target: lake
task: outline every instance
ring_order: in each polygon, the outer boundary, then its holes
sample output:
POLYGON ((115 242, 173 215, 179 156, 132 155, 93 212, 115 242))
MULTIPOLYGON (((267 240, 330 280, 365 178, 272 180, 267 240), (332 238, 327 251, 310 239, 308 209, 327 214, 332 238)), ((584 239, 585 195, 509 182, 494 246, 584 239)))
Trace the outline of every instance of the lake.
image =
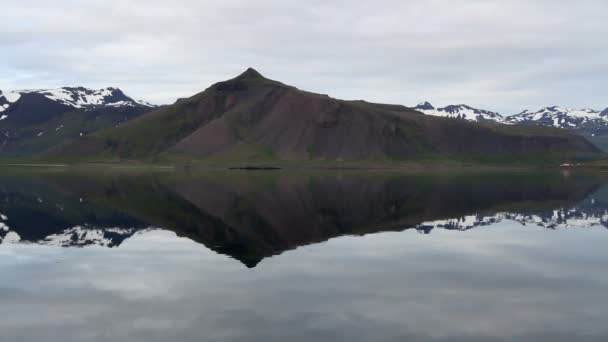
POLYGON ((0 340, 5 341, 492 341, 608 341, 608 175, 569 172, 521 172, 405 174, 375 171, 321 171, 301 172, 269 171, 146 172, 134 171, 68 171, 6 169, 0 172, 0 340))

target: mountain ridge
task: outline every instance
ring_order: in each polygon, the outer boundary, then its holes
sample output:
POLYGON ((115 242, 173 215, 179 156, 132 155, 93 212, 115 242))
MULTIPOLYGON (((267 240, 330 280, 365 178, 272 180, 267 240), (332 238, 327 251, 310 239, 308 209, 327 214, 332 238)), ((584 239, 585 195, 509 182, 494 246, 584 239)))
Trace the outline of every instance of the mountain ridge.
POLYGON ((4 111, 17 102, 25 94, 37 94, 45 97, 60 104, 80 109, 81 108, 99 106, 134 106, 157 107, 144 101, 134 99, 126 95, 120 88, 110 87, 96 89, 79 86, 74 87, 68 86, 63 87, 44 89, 29 89, 15 90, 5 93, 0 90, 0 111, 4 111))
POLYGON ((603 114, 599 111, 587 108, 583 109, 574 109, 557 106, 548 106, 541 109, 535 112, 525 110, 520 113, 507 117, 508 123, 534 123, 561 128, 571 129, 572 128, 584 128, 590 125, 608 125, 608 115, 603 114))
POLYGON ((541 125, 567 129, 580 128, 585 124, 595 124, 608 125, 608 107, 602 111, 588 108, 576 109, 559 106, 550 106, 544 107, 536 111, 525 110, 516 114, 508 115, 503 115, 499 113, 473 107, 466 104, 447 105, 446 107, 437 108, 427 101, 425 101, 412 108, 428 115, 439 116, 464 119, 477 122, 481 120, 507 124, 537 124, 541 125), (470 110, 467 114, 466 110, 470 110))
POLYGON ((436 108, 430 103, 426 101, 412 108, 428 115, 444 117, 462 119, 475 122, 492 122, 505 123, 505 117, 498 113, 486 110, 475 108, 465 104, 451 105, 441 108, 436 108))
POLYGON ((525 111, 507 118, 508 123, 512 124, 527 125, 535 125, 555 127, 569 130, 584 137, 604 151, 608 151, 608 109, 601 112, 593 109, 573 109, 556 106, 549 106, 541 109, 535 112, 525 111))
POLYGON ((427 102, 424 102, 413 108, 423 113, 429 115, 441 116, 467 120, 475 122, 484 122, 511 125, 546 126, 569 130, 584 137, 602 150, 608 153, 608 107, 602 111, 591 109, 575 109, 558 106, 550 106, 542 108, 536 111, 525 110, 517 114, 505 116, 492 112, 481 109, 477 109, 466 105, 452 105, 437 109, 427 102))

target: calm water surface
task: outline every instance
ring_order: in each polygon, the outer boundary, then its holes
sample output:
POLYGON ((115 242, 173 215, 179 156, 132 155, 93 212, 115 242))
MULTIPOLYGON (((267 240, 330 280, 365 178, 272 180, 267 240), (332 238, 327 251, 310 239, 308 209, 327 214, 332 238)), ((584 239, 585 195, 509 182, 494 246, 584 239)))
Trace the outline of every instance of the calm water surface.
POLYGON ((0 173, 0 341, 548 341, 608 341, 608 179, 601 175, 548 173, 417 175, 371 172, 348 172, 293 174, 280 172, 136 173, 113 173, 23 172, 17 170, 0 173))

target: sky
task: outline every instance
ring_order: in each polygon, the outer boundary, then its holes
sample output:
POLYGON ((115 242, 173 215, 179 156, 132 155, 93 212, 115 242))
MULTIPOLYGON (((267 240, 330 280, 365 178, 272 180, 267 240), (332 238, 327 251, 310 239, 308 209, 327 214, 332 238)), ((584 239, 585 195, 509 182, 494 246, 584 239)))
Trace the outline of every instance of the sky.
POLYGON ((356 99, 412 106, 428 100, 436 106, 463 103, 508 115, 552 105, 600 110, 608 107, 608 19, 608 0, 419 0, 415 1, 389 0, 363 1, 333 0, 224 0, 218 1, 168 0, 3 0, 0 6, 0 90, 58 87, 62 86, 119 87, 130 96, 158 104, 165 104, 200 92, 215 82, 232 78, 251 66, 267 77, 304 89, 344 99, 356 99))

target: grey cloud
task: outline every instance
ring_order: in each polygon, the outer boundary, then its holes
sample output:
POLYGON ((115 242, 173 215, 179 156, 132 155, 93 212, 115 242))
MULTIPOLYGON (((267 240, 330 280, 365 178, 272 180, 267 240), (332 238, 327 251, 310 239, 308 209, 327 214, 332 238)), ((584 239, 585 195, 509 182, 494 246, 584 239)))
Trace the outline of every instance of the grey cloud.
POLYGON ((602 87, 607 69, 608 45, 604 43, 608 28, 604 18, 608 5, 605 1, 590 0, 573 3, 569 1, 502 1, 498 0, 428 1, 409 2, 393 0, 368 2, 336 1, 309 1, 305 2, 270 0, 252 2, 243 0, 213 1, 86 1, 4 1, 0 17, 0 47, 4 62, 0 67, 0 89, 42 87, 76 84, 91 86, 118 86, 134 96, 159 103, 167 103, 202 90, 214 82, 234 76, 251 65, 268 76, 305 89, 329 94, 336 97, 413 105, 427 99, 439 105, 461 102, 509 114, 524 109, 556 104, 564 106, 602 108, 608 106, 602 87))

